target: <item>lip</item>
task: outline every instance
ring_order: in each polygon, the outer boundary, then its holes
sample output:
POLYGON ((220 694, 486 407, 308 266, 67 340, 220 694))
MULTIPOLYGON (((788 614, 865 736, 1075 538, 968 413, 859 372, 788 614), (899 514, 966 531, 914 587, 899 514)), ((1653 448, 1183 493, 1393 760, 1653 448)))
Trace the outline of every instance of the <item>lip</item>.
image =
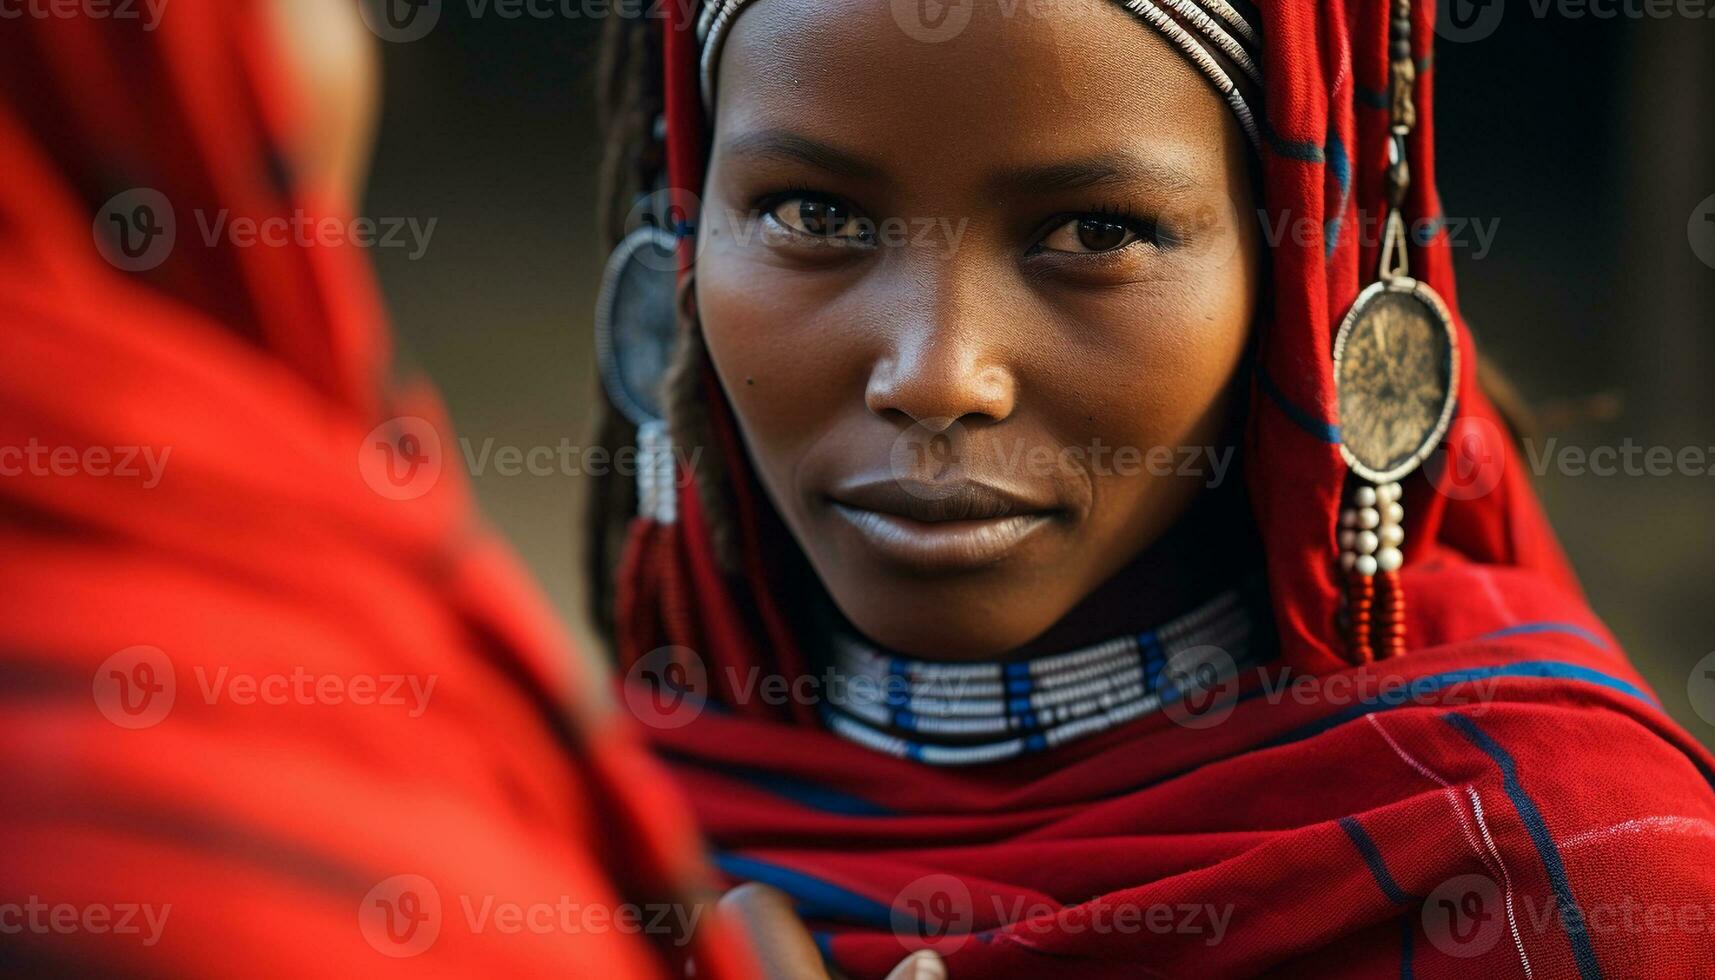
POLYGON ((973 570, 1001 561, 1065 513, 1053 503, 973 480, 949 483, 885 480, 846 485, 828 494, 834 512, 883 560, 926 573, 947 573, 973 570))

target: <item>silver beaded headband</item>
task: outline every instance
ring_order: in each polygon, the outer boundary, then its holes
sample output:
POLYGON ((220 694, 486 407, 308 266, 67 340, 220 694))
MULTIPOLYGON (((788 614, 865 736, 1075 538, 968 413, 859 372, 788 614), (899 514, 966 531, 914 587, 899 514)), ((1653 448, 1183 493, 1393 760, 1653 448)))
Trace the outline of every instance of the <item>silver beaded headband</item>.
MULTIPOLYGON (((1254 149, 1260 154, 1263 143, 1258 121, 1235 80, 1222 64, 1222 58, 1242 72, 1260 92, 1264 84, 1259 62, 1262 45, 1259 30, 1227 0, 1114 0, 1166 37, 1210 80, 1229 105, 1254 149)), ((701 45, 701 83, 706 110, 713 115, 716 70, 724 43, 739 15, 756 0, 707 0, 699 18, 698 35, 701 45)))

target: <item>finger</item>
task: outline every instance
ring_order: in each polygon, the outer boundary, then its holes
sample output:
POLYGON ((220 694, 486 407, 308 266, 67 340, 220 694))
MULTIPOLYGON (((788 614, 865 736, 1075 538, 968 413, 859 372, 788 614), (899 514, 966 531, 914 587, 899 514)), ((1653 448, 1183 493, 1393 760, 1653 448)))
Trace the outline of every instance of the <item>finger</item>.
POLYGON ((944 960, 932 950, 921 950, 902 961, 888 976, 887 980, 947 980, 948 974, 944 960))
POLYGON ((742 926, 750 938, 766 980, 832 980, 810 932, 797 916, 789 898, 777 889, 754 883, 747 883, 727 893, 718 904, 719 910, 742 926))

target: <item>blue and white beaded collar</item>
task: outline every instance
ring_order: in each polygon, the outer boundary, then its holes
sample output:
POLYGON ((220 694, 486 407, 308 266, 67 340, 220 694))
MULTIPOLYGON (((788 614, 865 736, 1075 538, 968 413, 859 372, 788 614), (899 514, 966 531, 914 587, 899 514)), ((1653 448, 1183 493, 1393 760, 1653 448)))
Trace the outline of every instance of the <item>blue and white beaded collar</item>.
POLYGON ((1184 694, 1163 674, 1172 662, 1172 676, 1183 677, 1252 664, 1252 619, 1244 593, 1234 590, 1153 631, 1125 636, 1073 651, 1009 663, 935 664, 886 654, 848 633, 839 634, 834 645, 832 673, 841 682, 831 685, 821 713, 828 727, 840 736, 880 752, 933 765, 956 766, 990 763, 1048 750, 1100 733, 1155 711, 1184 694))

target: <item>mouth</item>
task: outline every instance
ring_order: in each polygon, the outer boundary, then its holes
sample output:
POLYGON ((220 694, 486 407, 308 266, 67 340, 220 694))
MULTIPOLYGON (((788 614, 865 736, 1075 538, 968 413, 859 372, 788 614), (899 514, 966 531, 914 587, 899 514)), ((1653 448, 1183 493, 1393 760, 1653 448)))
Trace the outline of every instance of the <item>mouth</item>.
POLYGON ((1024 494, 972 480, 950 483, 887 480, 843 486, 827 496, 833 510, 872 553, 886 562, 931 575, 974 570, 1001 561, 1068 513, 1053 501, 1032 498, 1024 494))

